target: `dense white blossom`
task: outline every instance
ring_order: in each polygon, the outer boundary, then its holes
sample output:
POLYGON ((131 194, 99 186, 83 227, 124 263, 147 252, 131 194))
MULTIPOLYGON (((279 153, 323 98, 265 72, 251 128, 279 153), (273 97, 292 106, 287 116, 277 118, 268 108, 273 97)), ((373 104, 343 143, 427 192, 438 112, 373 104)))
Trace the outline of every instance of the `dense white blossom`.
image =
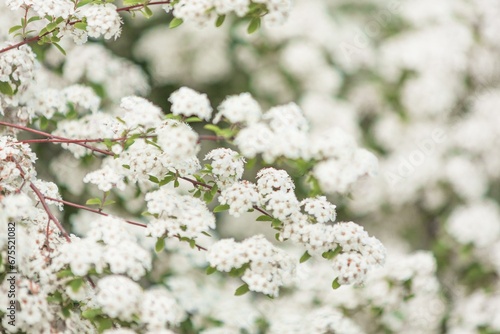
POLYGON ((195 91, 187 87, 183 87, 171 94, 168 101, 172 104, 171 111, 174 115, 181 115, 187 117, 192 116, 196 116, 202 119, 207 120, 211 119, 212 108, 206 94, 202 94, 195 91))
POLYGON ((188 195, 181 195, 172 190, 163 187, 156 191, 148 193, 145 198, 147 202, 148 212, 158 216, 151 219, 146 229, 146 234, 158 238, 177 235, 189 238, 194 238, 198 237, 203 233, 215 228, 215 217, 208 209, 203 201, 188 195))

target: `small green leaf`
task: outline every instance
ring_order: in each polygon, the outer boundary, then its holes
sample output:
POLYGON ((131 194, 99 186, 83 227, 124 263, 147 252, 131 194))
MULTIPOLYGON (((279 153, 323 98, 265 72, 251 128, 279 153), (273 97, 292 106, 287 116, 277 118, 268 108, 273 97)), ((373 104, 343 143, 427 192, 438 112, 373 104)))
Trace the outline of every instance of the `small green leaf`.
POLYGON ((104 206, 106 206, 116 203, 116 201, 112 200, 106 200, 103 205, 104 206))
POLYGON ((23 28, 23 26, 19 25, 15 26, 14 26, 9 29, 8 33, 10 34, 18 30, 23 28))
POLYGON ((153 12, 152 11, 148 6, 144 6, 143 9, 143 13, 146 18, 149 18, 153 16, 153 12))
POLYGON ((277 229, 281 229, 283 225, 283 223, 278 219, 273 219, 271 225, 273 228, 277 229))
POLYGON ((83 30, 85 31, 87 28, 87 23, 83 22, 78 22, 74 24, 74 26, 76 29, 83 30))
POLYGON ((86 205, 97 205, 101 206, 102 202, 100 198, 92 198, 86 201, 86 205))
POLYGON ((341 286, 339 282, 338 283, 338 278, 336 278, 332 283, 332 287, 333 289, 337 289, 341 286))
POLYGON ((213 132, 218 135, 221 134, 222 130, 217 126, 212 124, 208 124, 204 126, 204 128, 213 132))
POLYGON ((160 182, 157 177, 150 175, 149 177, 149 181, 150 181, 154 183, 159 184, 160 182))
POLYGON ((216 213, 225 211, 229 210, 230 206, 226 204, 225 205, 221 205, 217 206, 213 209, 213 212, 216 213))
POLYGON ((206 273, 208 275, 210 275, 216 272, 217 271, 216 268, 209 266, 208 268, 207 266, 206 273))
POLYGON ((258 221, 273 221, 274 219, 275 218, 266 215, 262 215, 260 216, 255 220, 258 221))
POLYGON ((113 322, 111 319, 107 318, 101 318, 95 321, 98 325, 98 331, 101 333, 108 329, 112 328, 113 324, 113 322))
POLYGON ((27 22, 28 24, 35 21, 40 20, 40 17, 38 16, 34 16, 30 18, 29 18, 27 22))
POLYGON ((302 256, 300 259, 300 263, 304 263, 305 262, 311 258, 311 255, 306 251, 302 256))
POLYGON ((247 29, 248 34, 252 34, 253 33, 260 28, 261 22, 260 18, 252 18, 249 25, 247 29))
POLYGON ((168 27, 172 29, 177 27, 180 26, 183 22, 183 20, 179 18, 173 18, 169 25, 170 26, 168 27))
POLYGON ((64 49, 57 43, 53 41, 52 44, 64 55, 66 55, 66 53, 64 49))
POLYGON ((216 21, 215 25, 216 27, 220 27, 224 22, 226 17, 225 15, 219 15, 216 21))
POLYGON ((202 120, 198 117, 190 117, 188 118, 183 122, 189 123, 200 122, 202 122, 202 120))
POLYGON ((91 320, 95 318, 97 316, 101 314, 102 314, 102 310, 98 308, 99 309, 89 309, 82 311, 83 312, 81 314, 83 318, 91 320))
POLYGON ((205 198, 203 198, 205 202, 210 203, 213 199, 214 195, 209 191, 207 191, 206 193, 205 191, 204 197, 205 198))
POLYGON ((83 278, 79 277, 70 281, 68 284, 74 292, 78 292, 78 291, 84 283, 83 278))
POLYGON ((249 287, 248 284, 245 283, 236 289, 235 294, 237 296, 243 295, 247 293, 249 291, 249 287))
POLYGON ((0 93, 10 96, 14 95, 14 92, 12 88, 8 82, 6 82, 0 81, 0 93))
POLYGON ((155 246, 155 251, 158 253, 162 251, 163 251, 163 250, 165 246, 165 242, 164 238, 158 238, 156 243, 155 246))
POLYGON ((63 278, 67 277, 74 276, 74 275, 70 269, 64 269, 57 273, 57 277, 59 278, 63 278))

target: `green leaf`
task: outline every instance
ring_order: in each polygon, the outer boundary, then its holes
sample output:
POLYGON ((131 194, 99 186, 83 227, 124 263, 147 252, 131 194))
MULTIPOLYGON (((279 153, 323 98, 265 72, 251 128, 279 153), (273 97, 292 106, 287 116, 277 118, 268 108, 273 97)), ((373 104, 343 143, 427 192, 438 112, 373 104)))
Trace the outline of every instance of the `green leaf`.
POLYGON ((261 22, 260 18, 252 18, 249 25, 247 29, 248 34, 251 34, 258 30, 260 28, 261 22))
POLYGON ((302 256, 300 259, 300 263, 304 263, 305 262, 311 258, 311 255, 306 251, 302 256))
POLYGON ((91 320, 95 318, 97 316, 101 314, 102 314, 102 310, 98 308, 96 309, 89 309, 82 311, 81 315, 82 315, 83 318, 91 320))
POLYGON ((29 18, 27 22, 29 25, 29 23, 42 19, 38 16, 34 16, 30 18, 29 18))
POLYGON ((225 205, 221 205, 217 206, 213 209, 213 212, 216 213, 225 211, 229 210, 230 206, 226 204, 225 205))
POLYGON ((202 122, 202 120, 198 117, 190 117, 188 118, 183 122, 189 123, 200 122, 202 122))
POLYGON ((143 9, 143 13, 146 18, 149 18, 153 16, 153 12, 152 11, 148 6, 144 6, 143 9))
POLYGON ((116 203, 116 201, 112 200, 106 200, 103 205, 104 206, 106 206, 116 203))
POLYGON ((205 191, 204 197, 205 198, 203 198, 205 202, 210 203, 213 199, 214 195, 209 191, 207 191, 206 193, 205 191))
POLYGON ((101 206, 102 202, 100 198, 92 198, 86 201, 86 205, 97 205, 101 206))
POLYGON ((74 276, 74 275, 70 269, 64 269, 57 273, 57 277, 59 278, 63 278, 67 277, 74 276))
POLYGON ((162 251, 163 251, 163 250, 165 246, 165 242, 164 238, 158 238, 156 243, 155 246, 155 251, 158 253, 162 251))
POLYGON ((210 192, 212 196, 215 196, 217 194, 218 190, 219 190, 217 185, 214 184, 211 189, 210 192))
POLYGON ((15 26, 14 26, 9 29, 8 33, 10 34, 18 30, 23 28, 23 26, 19 25, 15 26))
POLYGON ((101 333, 108 329, 112 328, 113 324, 113 322, 111 319, 107 318, 99 318, 96 322, 98 325, 98 331, 101 333))
POLYGON ((217 271, 216 268, 209 266, 208 268, 207 266, 206 273, 208 275, 210 275, 216 272, 217 271))
POLYGON ((149 177, 149 181, 150 181, 154 183, 159 184, 160 182, 157 177, 150 175, 149 177))
POLYGON ((143 0, 124 0, 124 5, 128 5, 127 6, 131 5, 135 5, 143 3, 143 0))
POLYGON ((63 300, 61 292, 57 291, 52 295, 48 296, 46 299, 48 303, 61 303, 63 300))
POLYGON ((50 32, 54 30, 58 25, 59 24, 56 20, 55 22, 52 22, 48 24, 45 28, 48 32, 50 32))
POLYGON ((271 225, 273 228, 277 229, 281 229, 283 225, 283 223, 278 219, 273 219, 271 225))
POLYGON ((12 88, 9 83, 1 81, 0 82, 0 93, 10 96, 14 95, 14 92, 12 88))
POLYGON ((219 15, 216 21, 215 25, 216 27, 220 27, 224 22, 226 17, 225 15, 219 15))
POLYGON ((203 127, 203 128, 209 130, 213 132, 217 135, 221 134, 222 130, 217 125, 209 124, 208 124, 203 127))
POLYGON ((273 221, 274 219, 275 218, 266 215, 262 215, 260 216, 255 220, 258 221, 273 221))
POLYGON ((179 18, 173 18, 169 25, 170 26, 168 27, 172 29, 177 27, 180 26, 183 22, 183 20, 179 18))
POLYGON ((237 296, 243 295, 247 293, 249 291, 249 287, 248 284, 245 283, 236 289, 235 294, 237 296))
POLYGON ((87 28, 87 23, 83 22, 78 22, 74 24, 74 26, 76 29, 83 30, 85 31, 87 28))
POLYGON ((56 42, 52 42, 53 45, 64 55, 66 55, 66 53, 64 49, 57 43, 56 42))
POLYGON ((78 291, 84 283, 83 278, 79 277, 70 281, 68 284, 74 292, 78 292, 78 291))
POLYGON ((341 286, 339 282, 338 283, 338 278, 336 278, 332 283, 332 287, 333 289, 337 289, 341 286))
POLYGON ((164 179, 159 182, 159 186, 161 186, 165 185, 169 183, 176 178, 176 175, 175 174, 171 174, 171 175, 166 176, 164 179))

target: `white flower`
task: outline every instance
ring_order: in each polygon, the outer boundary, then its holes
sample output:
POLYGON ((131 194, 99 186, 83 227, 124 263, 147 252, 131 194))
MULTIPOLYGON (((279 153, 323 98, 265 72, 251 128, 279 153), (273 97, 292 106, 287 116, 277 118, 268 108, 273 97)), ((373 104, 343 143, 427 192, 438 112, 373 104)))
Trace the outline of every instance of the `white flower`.
POLYGON ((91 4, 80 7, 80 11, 76 15, 81 18, 85 17, 87 21, 87 30, 88 36, 97 38, 103 35, 105 39, 118 38, 121 32, 121 27, 122 21, 120 16, 116 10, 118 8, 114 5, 109 3, 104 4, 91 4))
POLYGON ((146 229, 146 235, 150 235, 157 238, 177 235, 189 238, 197 238, 203 233, 215 228, 215 217, 208 209, 205 203, 201 200, 188 195, 181 195, 170 189, 163 187, 158 190, 147 194, 145 198, 147 202, 148 212, 152 214, 157 214, 158 217, 151 220, 146 229))
POLYGON ((301 206, 304 206, 304 211, 311 215, 315 217, 316 221, 320 223, 324 223, 330 221, 335 221, 336 217, 336 212, 335 210, 336 206, 329 202, 327 200, 325 196, 319 196, 315 198, 307 198, 300 202, 301 206))
POLYGON ((165 155, 171 163, 181 162, 182 161, 191 158, 197 154, 199 150, 198 139, 198 134, 187 124, 171 120, 166 120, 161 126, 156 129, 157 138, 157 142, 165 154, 165 155))
POLYGON ((212 108, 206 94, 202 94, 195 91, 187 87, 182 87, 170 95, 169 100, 172 104, 171 111, 174 115, 191 116, 196 116, 200 118, 208 121, 211 117, 212 112, 212 108))
POLYGON ((241 94, 227 97, 218 107, 219 112, 217 114, 214 118, 213 123, 218 123, 221 119, 223 117, 231 123, 237 123, 252 124, 258 122, 262 113, 261 109, 257 101, 248 93, 243 93, 241 94))
POLYGON ((138 313, 140 310, 140 304, 143 293, 141 287, 136 283, 125 276, 110 275, 102 278, 97 284, 97 292, 95 300, 98 306, 102 308, 103 312, 112 318, 117 318, 125 321, 129 321, 133 320, 133 315, 138 313))
POLYGON ((242 213, 246 212, 259 202, 259 195, 254 184, 244 180, 235 183, 222 190, 221 194, 218 199, 219 199, 220 204, 228 204, 230 207, 228 213, 238 218, 242 213))
POLYGON ((221 189, 228 186, 242 178, 245 160, 237 152, 227 148, 219 148, 211 151, 205 156, 205 160, 213 160, 212 165, 212 173, 217 179, 217 184, 221 189))
POLYGON ((447 231, 459 242, 465 245, 471 243, 478 247, 485 247, 490 245, 497 241, 500 236, 500 211, 495 203, 492 202, 472 203, 471 205, 459 207, 453 211, 447 222, 446 227, 447 231))
POLYGON ((342 285, 353 284, 359 284, 363 282, 365 278, 368 271, 368 264, 363 256, 358 253, 352 252, 346 252, 348 253, 343 253, 336 256, 333 261, 333 267, 338 279, 338 283, 342 285))

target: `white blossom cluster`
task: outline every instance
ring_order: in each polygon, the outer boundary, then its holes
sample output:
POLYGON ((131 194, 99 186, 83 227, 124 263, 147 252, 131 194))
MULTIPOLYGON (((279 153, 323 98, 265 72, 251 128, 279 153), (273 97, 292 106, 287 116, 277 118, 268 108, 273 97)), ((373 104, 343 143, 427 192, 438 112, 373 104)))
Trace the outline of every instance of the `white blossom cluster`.
POLYGON ((54 88, 49 88, 37 91, 33 99, 29 101, 28 106, 30 108, 34 111, 36 115, 41 115, 50 120, 56 113, 67 114, 72 109, 79 114, 84 114, 90 112, 97 112, 99 109, 101 100, 90 87, 79 85, 72 85, 61 90, 54 88))
POLYGON ((82 9, 75 13, 77 17, 86 19, 87 26, 86 31, 89 37, 97 38, 102 36, 106 39, 112 38, 117 39, 120 35, 122 21, 116 9, 118 8, 114 5, 109 3, 103 4, 93 4, 81 7, 82 9))
POLYGON ((212 246, 207 253, 207 259, 211 266, 220 271, 228 272, 232 269, 238 269, 245 265, 248 265, 241 278, 248 286, 250 290, 272 296, 278 296, 279 288, 288 282, 292 277, 295 267, 294 260, 285 252, 275 247, 261 235, 250 238, 240 243, 234 241, 234 239, 223 239, 212 246))
POLYGON ((251 124, 255 123, 260 119, 262 112, 261 108, 257 101, 252 97, 250 93, 243 93, 227 97, 218 107, 219 112, 214 116, 213 123, 218 123, 223 118, 233 124, 243 123, 244 124, 251 124))
POLYGON ((179 306, 176 301, 166 289, 161 287, 154 287, 145 291, 135 282, 124 276, 110 275, 98 281, 96 296, 94 301, 97 307, 101 307, 103 311, 111 317, 122 320, 129 321, 133 320, 134 316, 139 316, 140 323, 144 325, 153 333, 156 331, 160 333, 172 325, 178 325, 185 317, 184 311, 179 306))
POLYGON ((217 185, 222 189, 240 180, 243 174, 244 170, 245 159, 235 151, 227 148, 219 148, 211 151, 205 156, 205 160, 212 160, 211 167, 212 167, 211 172, 216 179, 217 185))
POLYGON ((261 4, 265 5, 266 13, 264 16, 264 22, 270 26, 275 26, 283 24, 286 20, 291 9, 291 0, 239 0, 235 1, 225 0, 197 0, 193 1, 181 0, 173 5, 167 5, 163 8, 168 12, 172 11, 174 17, 181 19, 187 22, 192 22, 198 25, 203 26, 214 19, 215 14, 220 15, 225 15, 234 12, 237 16, 242 17, 250 13, 251 5, 261 4))
MULTIPOLYGON (((0 54, 0 81, 2 85, 8 84, 13 92, 16 90, 22 92, 26 90, 30 82, 34 78, 35 64, 35 55, 30 47, 24 45, 9 52, 0 54)), ((11 98, 3 94, 0 97, 0 115, 4 115, 5 104, 9 104, 11 98)), ((10 45, 6 43, 0 43, 0 49, 10 45)))
POLYGON ((201 119, 208 120, 211 118, 212 108, 206 94, 201 94, 187 87, 183 87, 170 95, 169 100, 172 104, 171 111, 174 115, 181 115, 187 117, 192 116, 196 116, 201 119))
POLYGON ((96 43, 90 43, 80 46, 76 46, 67 52, 63 66, 63 78, 71 83, 76 83, 85 80, 102 86, 108 98, 117 101, 124 97, 132 95, 146 95, 150 89, 146 75, 139 66, 126 59, 117 57, 107 49, 101 45, 96 43), (99 59, 99 61, 94 60, 99 59))
POLYGON ((138 245, 135 237, 124 229, 126 222, 119 218, 113 217, 100 217, 90 223, 90 230, 84 238, 73 238, 72 242, 62 245, 59 250, 59 254, 55 259, 54 266, 59 268, 68 265, 74 275, 79 276, 86 276, 91 269, 100 274, 107 268, 114 274, 123 274, 127 275, 133 279, 138 280, 145 275, 146 271, 151 269, 151 254, 138 245))
POLYGON ((29 7, 33 9, 40 17, 45 17, 46 15, 54 17, 61 17, 65 19, 69 18, 74 12, 75 7, 73 2, 69 0, 6 0, 7 6, 12 10, 17 10, 23 7, 29 7))
POLYGON ((482 203, 472 203, 465 207, 458 207, 450 216, 446 226, 447 231, 451 235, 460 243, 466 245, 470 243, 478 247, 486 247, 490 246, 496 241, 500 239, 500 211, 497 205, 491 202, 484 202, 482 203))
POLYGON ((163 187, 158 190, 148 193, 145 198, 147 204, 148 212, 156 216, 150 220, 146 230, 146 234, 156 238, 162 238, 168 236, 174 236, 185 237, 191 239, 197 238, 204 232, 208 233, 210 229, 215 229, 215 217, 208 209, 205 203, 200 199, 187 195, 181 195, 172 190, 163 187))
POLYGON ((0 189, 4 189, 9 192, 14 192, 18 191, 25 180, 28 181, 36 175, 34 164, 36 160, 36 156, 28 145, 19 143, 12 137, 8 136, 0 136, 0 189))

